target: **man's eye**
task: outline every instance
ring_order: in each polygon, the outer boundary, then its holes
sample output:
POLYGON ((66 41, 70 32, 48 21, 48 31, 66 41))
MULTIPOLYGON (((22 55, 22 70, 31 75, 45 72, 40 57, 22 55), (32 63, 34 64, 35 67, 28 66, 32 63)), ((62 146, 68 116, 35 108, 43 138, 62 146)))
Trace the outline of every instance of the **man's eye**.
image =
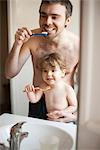
POLYGON ((52 19, 54 19, 54 20, 58 18, 55 16, 53 16, 52 19))
POLYGON ((45 18, 47 16, 43 14, 40 14, 40 15, 41 18, 45 18))
POLYGON ((52 15, 52 19, 57 20, 55 19, 59 19, 59 16, 57 15, 52 15))
POLYGON ((41 15, 42 18, 45 18, 47 16, 41 15))
POLYGON ((46 71, 48 70, 43 70, 44 73, 48 72, 46 71))

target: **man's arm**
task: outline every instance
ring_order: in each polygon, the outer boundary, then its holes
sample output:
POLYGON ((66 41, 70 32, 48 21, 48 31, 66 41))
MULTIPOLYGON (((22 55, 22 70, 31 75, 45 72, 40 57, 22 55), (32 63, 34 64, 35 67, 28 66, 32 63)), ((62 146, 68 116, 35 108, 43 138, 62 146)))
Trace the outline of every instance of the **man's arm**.
POLYGON ((69 85, 68 84, 67 90, 68 88, 67 92, 68 92, 66 99, 68 102, 68 106, 65 111, 69 113, 75 113, 77 110, 77 100, 75 92, 73 88, 69 85))
POLYGON ((23 66, 30 55, 30 51, 28 46, 26 45, 28 44, 26 44, 32 33, 31 32, 31 31, 26 28, 21 28, 23 29, 18 29, 15 35, 15 41, 11 50, 9 54, 8 55, 5 66, 5 74, 6 78, 10 79, 11 78, 17 75, 20 71, 22 67, 23 66))

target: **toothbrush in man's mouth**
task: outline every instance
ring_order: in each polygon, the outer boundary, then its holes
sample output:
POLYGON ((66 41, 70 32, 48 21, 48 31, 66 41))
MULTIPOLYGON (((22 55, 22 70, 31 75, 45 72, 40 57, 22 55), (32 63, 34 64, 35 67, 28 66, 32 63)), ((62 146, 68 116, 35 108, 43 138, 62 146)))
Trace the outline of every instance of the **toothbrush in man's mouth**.
POLYGON ((30 36, 48 36, 48 33, 47 32, 44 32, 40 33, 34 33, 30 36))

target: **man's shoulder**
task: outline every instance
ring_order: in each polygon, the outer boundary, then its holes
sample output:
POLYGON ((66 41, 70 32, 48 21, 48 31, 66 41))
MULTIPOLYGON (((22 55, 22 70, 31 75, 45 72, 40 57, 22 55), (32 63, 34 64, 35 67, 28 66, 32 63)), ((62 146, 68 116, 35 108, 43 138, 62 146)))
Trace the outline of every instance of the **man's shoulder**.
POLYGON ((75 49, 79 50, 80 40, 79 36, 72 32, 69 32, 68 36, 69 42, 73 43, 75 49))
POLYGON ((65 41, 67 44, 70 44, 68 45, 74 48, 74 50, 79 50, 79 36, 74 33, 70 31, 67 31, 65 41))
POLYGON ((79 41, 79 36, 76 34, 70 31, 67 32, 68 37, 72 40, 76 40, 79 41))

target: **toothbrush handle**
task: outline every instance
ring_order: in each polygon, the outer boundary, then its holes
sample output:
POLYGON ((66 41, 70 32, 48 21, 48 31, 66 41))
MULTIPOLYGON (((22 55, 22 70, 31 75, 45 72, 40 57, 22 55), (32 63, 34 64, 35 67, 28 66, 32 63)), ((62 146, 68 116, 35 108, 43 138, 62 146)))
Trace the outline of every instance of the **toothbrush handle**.
POLYGON ((30 36, 47 36, 47 34, 43 33, 35 33, 30 36))

